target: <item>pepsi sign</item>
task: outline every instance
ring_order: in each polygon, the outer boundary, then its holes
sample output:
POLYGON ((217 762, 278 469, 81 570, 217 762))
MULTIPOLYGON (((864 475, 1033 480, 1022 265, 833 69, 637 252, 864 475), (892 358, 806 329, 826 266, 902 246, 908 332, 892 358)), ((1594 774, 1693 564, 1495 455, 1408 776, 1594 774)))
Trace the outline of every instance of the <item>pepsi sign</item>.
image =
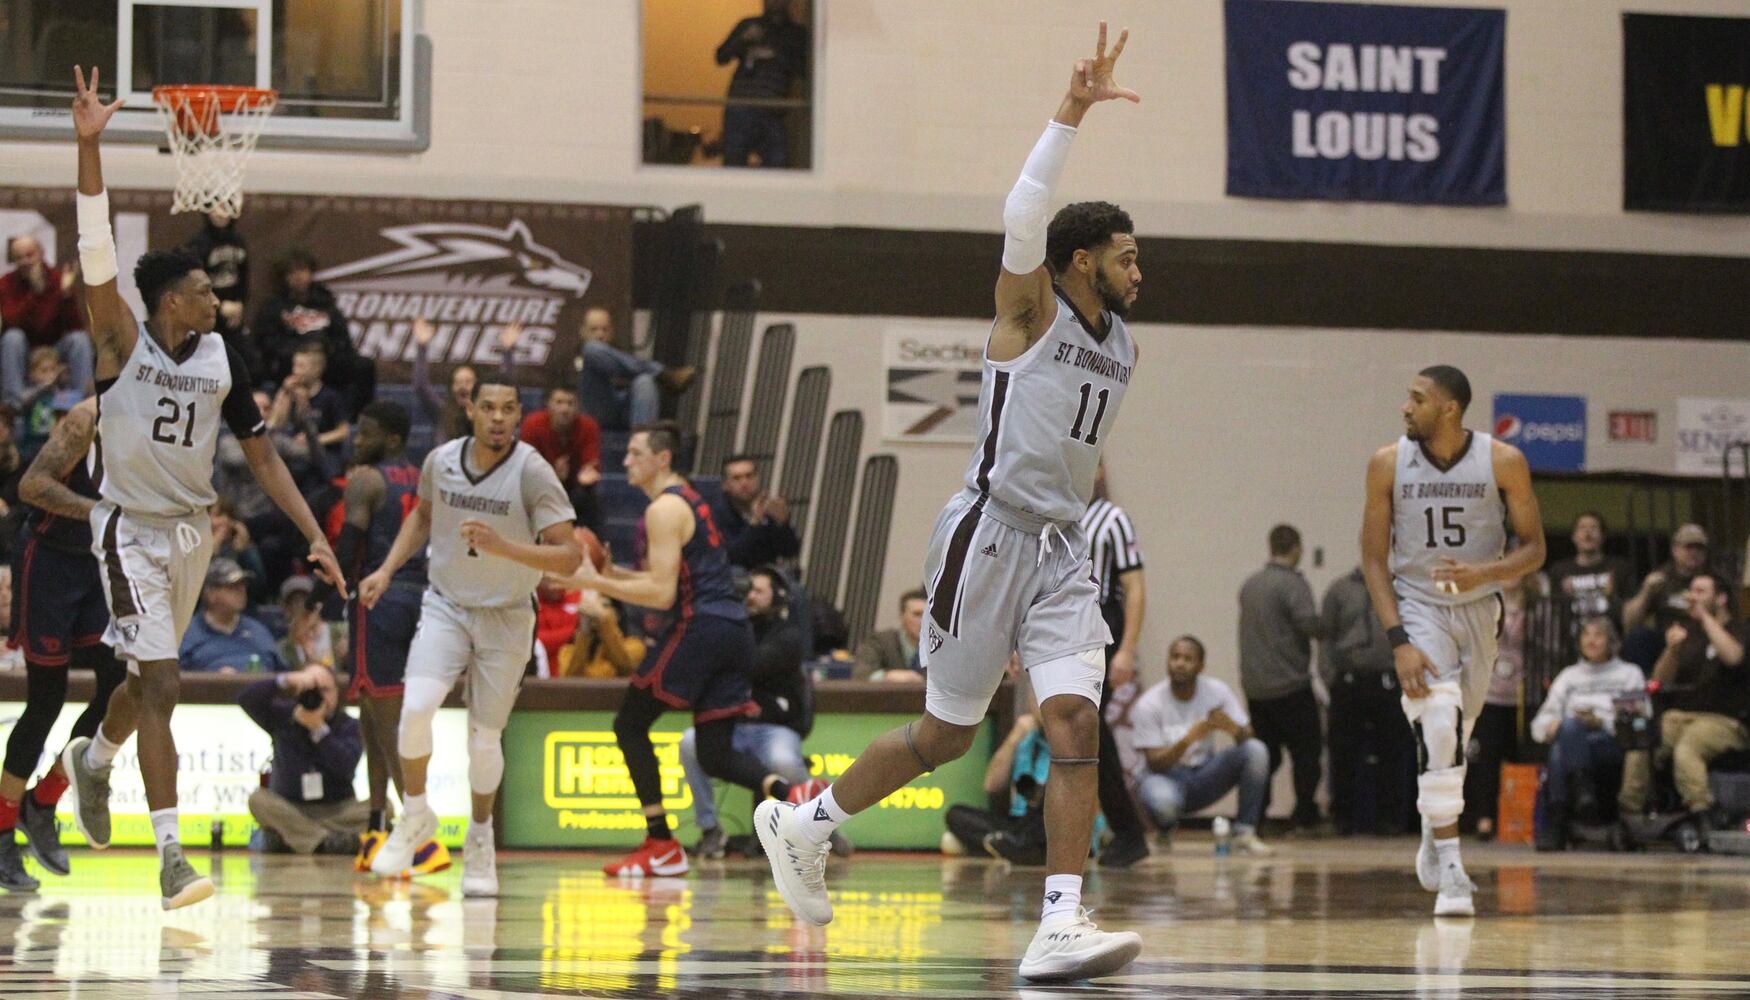
POLYGON ((1494 398, 1494 437, 1518 447, 1525 455, 1533 471, 1574 472, 1583 471, 1585 464, 1586 423, 1586 402, 1583 396, 1529 395, 1498 394, 1494 398))

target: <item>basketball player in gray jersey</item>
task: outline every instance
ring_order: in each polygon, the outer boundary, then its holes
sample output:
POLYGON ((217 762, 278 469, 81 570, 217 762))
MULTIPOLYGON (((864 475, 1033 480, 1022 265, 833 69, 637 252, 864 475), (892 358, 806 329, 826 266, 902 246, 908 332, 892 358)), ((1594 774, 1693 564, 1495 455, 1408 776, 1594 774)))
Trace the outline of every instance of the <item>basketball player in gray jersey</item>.
POLYGON ((472 816, 464 844, 463 895, 496 896, 498 887, 491 814, 504 769, 502 736, 533 649, 536 615, 533 596, 543 574, 564 578, 576 572, 582 552, 572 537, 574 510, 552 467, 536 449, 516 438, 522 415, 517 389, 501 375, 482 375, 469 408, 473 434, 444 443, 427 455, 420 478, 417 505, 408 513, 380 567, 360 582, 360 604, 370 610, 388 589, 397 570, 429 542, 429 579, 407 663, 398 737, 405 814, 371 862, 371 871, 397 878, 414 866, 415 852, 437 832, 437 816, 427 800, 426 776, 433 749, 433 720, 458 678, 466 683, 469 726, 468 750, 472 816))
POLYGON ((266 437, 245 364, 213 330, 219 303, 200 261, 181 251, 151 251, 140 257, 133 276, 149 315, 138 323, 116 288, 118 265, 100 164, 99 136, 122 101, 105 105, 97 96, 98 74, 94 67, 89 88, 78 68, 72 114, 78 141, 77 212, 82 273, 96 359, 99 425, 87 465, 102 498, 90 515, 96 556, 112 616, 103 639, 127 665, 130 677, 113 696, 95 738, 71 741, 61 757, 75 795, 75 823, 95 849, 109 845, 109 769, 122 743, 138 727, 138 756, 161 866, 161 904, 168 910, 206 899, 214 887, 185 860, 177 833, 177 754, 169 723, 179 695, 178 647, 194 611, 213 548, 207 507, 214 501, 213 459, 221 416, 237 436, 256 479, 307 540, 317 575, 346 591, 336 558, 286 467, 266 437))
POLYGON ((1054 758, 1046 793, 1047 868, 1041 924, 1018 971, 1029 980, 1078 979, 1115 972, 1141 953, 1137 934, 1099 931, 1079 903, 1096 800, 1097 714, 1109 632, 1100 612, 1085 534, 1078 523, 1090 499, 1101 448, 1111 431, 1137 358, 1123 319, 1142 282, 1131 220, 1120 208, 1103 202, 1072 203, 1047 221, 1049 202, 1079 123, 1096 101, 1139 98, 1112 79, 1127 33, 1108 52, 1103 22, 1094 58, 1077 62, 1064 100, 1035 147, 1005 204, 1005 247, 995 292, 997 316, 987 343, 983 369, 980 437, 959 492, 937 520, 926 565, 929 598, 919 655, 927 667, 925 712, 920 719, 881 737, 827 790, 799 807, 775 801, 758 805, 754 822, 784 899, 803 922, 825 925, 833 916, 823 882, 828 836, 835 827, 917 777, 963 755, 974 741, 1012 651, 1019 651, 1037 697, 1054 758))
POLYGON ((1517 448, 1464 428, 1461 420, 1472 396, 1469 381, 1457 368, 1443 365, 1426 368, 1413 379, 1403 411, 1405 436, 1375 453, 1368 467, 1362 535, 1363 571, 1375 612, 1390 638, 1403 695, 1402 704, 1417 738, 1422 839, 1415 866, 1423 888, 1437 893, 1436 916, 1473 916, 1473 885, 1464 870, 1459 850, 1458 819, 1464 808, 1465 745, 1488 688, 1502 613, 1501 584, 1534 573, 1544 563, 1545 547, 1541 518, 1526 459, 1517 448), (1506 552, 1506 528, 1520 540, 1518 548, 1506 552))

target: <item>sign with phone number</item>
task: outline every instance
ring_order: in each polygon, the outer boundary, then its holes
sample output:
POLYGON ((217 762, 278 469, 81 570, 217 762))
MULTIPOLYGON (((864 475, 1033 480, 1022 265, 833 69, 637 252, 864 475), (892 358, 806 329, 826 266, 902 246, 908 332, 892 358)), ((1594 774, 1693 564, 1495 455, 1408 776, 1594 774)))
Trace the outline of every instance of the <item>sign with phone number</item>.
MULTIPOLYGON (((613 733, 610 712, 513 712, 504 735, 507 764, 502 795, 505 845, 512 847, 631 847, 646 825, 613 733)), ((843 829, 856 846, 873 849, 934 849, 941 839, 946 809, 957 802, 983 806, 982 776, 993 749, 987 737, 962 758, 920 778, 849 821, 843 829)), ((803 747, 813 775, 834 781, 873 739, 914 718, 904 714, 821 714, 803 747)), ((691 717, 675 711, 660 719, 651 734, 659 763, 665 805, 681 842, 689 843, 699 834, 693 819, 693 796, 680 761, 679 740, 691 717)), ((737 786, 714 782, 721 827, 730 835, 751 833, 752 795, 737 786)))

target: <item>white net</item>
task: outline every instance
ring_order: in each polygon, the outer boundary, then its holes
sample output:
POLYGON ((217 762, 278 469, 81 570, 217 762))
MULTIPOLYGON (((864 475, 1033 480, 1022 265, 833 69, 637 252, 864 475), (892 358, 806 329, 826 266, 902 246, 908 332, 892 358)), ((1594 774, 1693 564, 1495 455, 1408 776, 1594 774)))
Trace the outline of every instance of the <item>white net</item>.
POLYGON ((234 217, 240 214, 242 202, 242 181, 247 161, 277 100, 275 92, 268 90, 177 87, 155 89, 154 97, 167 133, 178 175, 173 197, 172 213, 221 210, 234 217))

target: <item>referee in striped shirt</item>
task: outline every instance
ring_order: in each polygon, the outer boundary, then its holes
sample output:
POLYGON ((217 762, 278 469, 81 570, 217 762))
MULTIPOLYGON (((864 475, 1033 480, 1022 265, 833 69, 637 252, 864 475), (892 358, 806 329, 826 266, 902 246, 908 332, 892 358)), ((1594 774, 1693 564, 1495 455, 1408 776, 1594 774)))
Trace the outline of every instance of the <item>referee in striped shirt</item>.
POLYGON ((1148 856, 1149 851, 1144 826, 1128 791, 1115 740, 1104 714, 1113 689, 1132 681, 1136 677, 1135 654, 1142 627, 1146 599, 1142 557, 1133 524, 1124 511, 1109 499, 1103 461, 1097 468, 1093 497, 1080 523, 1089 540, 1092 564, 1099 589, 1102 611, 1115 642, 1106 648, 1107 668, 1100 707, 1098 786, 1100 806, 1115 836, 1098 858, 1103 867, 1125 868, 1148 856))

